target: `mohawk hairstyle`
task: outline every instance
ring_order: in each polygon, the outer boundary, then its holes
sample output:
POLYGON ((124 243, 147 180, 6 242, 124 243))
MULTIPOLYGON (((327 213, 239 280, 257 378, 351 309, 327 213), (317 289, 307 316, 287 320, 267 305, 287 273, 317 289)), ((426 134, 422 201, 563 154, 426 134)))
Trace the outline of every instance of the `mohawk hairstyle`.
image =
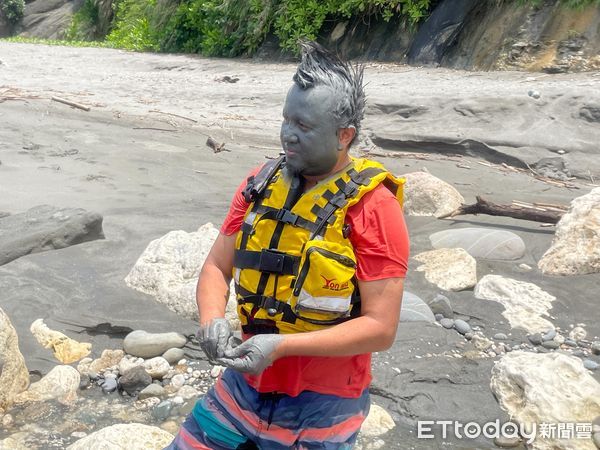
POLYGON ((363 118, 366 102, 363 83, 364 66, 360 65, 353 66, 317 43, 310 41, 300 41, 302 59, 293 78, 294 82, 301 88, 305 90, 317 86, 328 86, 340 96, 333 112, 340 127, 345 128, 352 126, 357 130, 351 145, 356 142, 360 129, 360 125, 363 118))

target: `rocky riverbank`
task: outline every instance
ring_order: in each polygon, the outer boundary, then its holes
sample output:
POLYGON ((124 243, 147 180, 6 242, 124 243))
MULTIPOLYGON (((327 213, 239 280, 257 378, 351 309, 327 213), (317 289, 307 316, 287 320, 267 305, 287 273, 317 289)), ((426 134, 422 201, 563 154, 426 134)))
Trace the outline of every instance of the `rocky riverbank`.
MULTIPOLYGON (((170 55, 134 54, 110 50, 0 44, 0 212, 0 255, 14 255, 0 267, 2 326, 0 330, 0 408, 0 448, 94 448, 89 442, 117 441, 122 448, 161 447, 218 371, 206 362, 193 339, 196 328, 193 287, 201 261, 216 231, 208 223, 221 224, 233 191, 252 167, 277 154, 281 108, 294 66, 170 55), (146 332, 153 342, 168 332, 169 342, 149 353, 139 353, 146 332), (228 150, 216 153, 205 144, 209 135, 228 150), (70 107, 51 98, 66 99, 91 110, 70 107)), ((401 322, 393 349, 374 355, 372 393, 375 410, 359 444, 364 449, 496 448, 500 445, 524 445, 517 439, 509 443, 484 437, 417 439, 418 420, 501 421, 584 424, 572 442, 540 438, 531 448, 594 448, 593 422, 600 415, 599 322, 596 293, 599 278, 597 124, 594 120, 600 78, 595 74, 533 76, 514 72, 486 73, 417 69, 394 65, 367 66, 369 104, 363 140, 355 154, 368 154, 407 179, 405 211, 411 237, 411 257, 401 322), (500 204, 563 205, 568 211, 557 226, 506 217, 468 216, 438 219, 463 203, 473 203, 476 194, 500 204), (557 165, 530 164, 557 157, 557 165)))

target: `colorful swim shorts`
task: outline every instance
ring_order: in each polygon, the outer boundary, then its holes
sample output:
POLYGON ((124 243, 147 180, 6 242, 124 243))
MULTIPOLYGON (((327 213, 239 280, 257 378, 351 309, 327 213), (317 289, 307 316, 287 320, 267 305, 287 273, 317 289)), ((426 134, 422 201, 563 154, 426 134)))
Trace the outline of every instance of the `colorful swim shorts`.
POLYGON ((346 398, 306 391, 295 397, 282 394, 261 394, 248 385, 242 375, 235 371, 228 369, 204 397, 198 400, 192 412, 185 421, 174 440, 165 450, 223 450, 236 449, 287 450, 292 449, 305 450, 320 449, 329 450, 340 449, 344 450, 351 449, 362 424, 368 413, 370 402, 367 388, 359 398, 346 398))

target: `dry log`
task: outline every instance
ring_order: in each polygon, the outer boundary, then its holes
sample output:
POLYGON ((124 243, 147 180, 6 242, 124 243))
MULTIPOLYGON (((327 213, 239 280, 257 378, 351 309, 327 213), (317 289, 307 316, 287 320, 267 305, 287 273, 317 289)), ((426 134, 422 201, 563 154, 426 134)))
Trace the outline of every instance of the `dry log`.
POLYGON ((462 205, 454 211, 439 217, 440 219, 454 217, 459 215, 476 214, 484 214, 496 216, 504 216, 533 221, 556 224, 565 212, 567 207, 561 211, 558 208, 548 209, 538 206, 534 206, 530 207, 516 204, 508 205, 495 204, 487 201, 480 196, 476 196, 477 203, 469 205, 462 205))
POLYGON ((61 103, 86 111, 90 111, 90 107, 65 99, 58 97, 54 96, 50 99, 52 100, 61 103))
POLYGON ((208 137, 207 142, 206 140, 206 145, 212 149, 214 153, 218 153, 224 151, 229 151, 231 150, 225 148, 225 143, 218 144, 212 137, 208 137))

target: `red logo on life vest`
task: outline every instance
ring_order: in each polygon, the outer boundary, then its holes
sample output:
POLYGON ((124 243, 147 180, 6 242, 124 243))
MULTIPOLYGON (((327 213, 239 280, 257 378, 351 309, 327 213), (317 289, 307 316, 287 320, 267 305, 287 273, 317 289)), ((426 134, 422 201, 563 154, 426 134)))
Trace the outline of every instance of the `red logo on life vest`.
POLYGON ((342 284, 338 283, 335 282, 336 278, 330 279, 328 279, 322 275, 320 275, 323 279, 324 280, 324 284, 321 288, 326 289, 337 291, 343 290, 348 288, 348 282, 340 283, 342 284))

